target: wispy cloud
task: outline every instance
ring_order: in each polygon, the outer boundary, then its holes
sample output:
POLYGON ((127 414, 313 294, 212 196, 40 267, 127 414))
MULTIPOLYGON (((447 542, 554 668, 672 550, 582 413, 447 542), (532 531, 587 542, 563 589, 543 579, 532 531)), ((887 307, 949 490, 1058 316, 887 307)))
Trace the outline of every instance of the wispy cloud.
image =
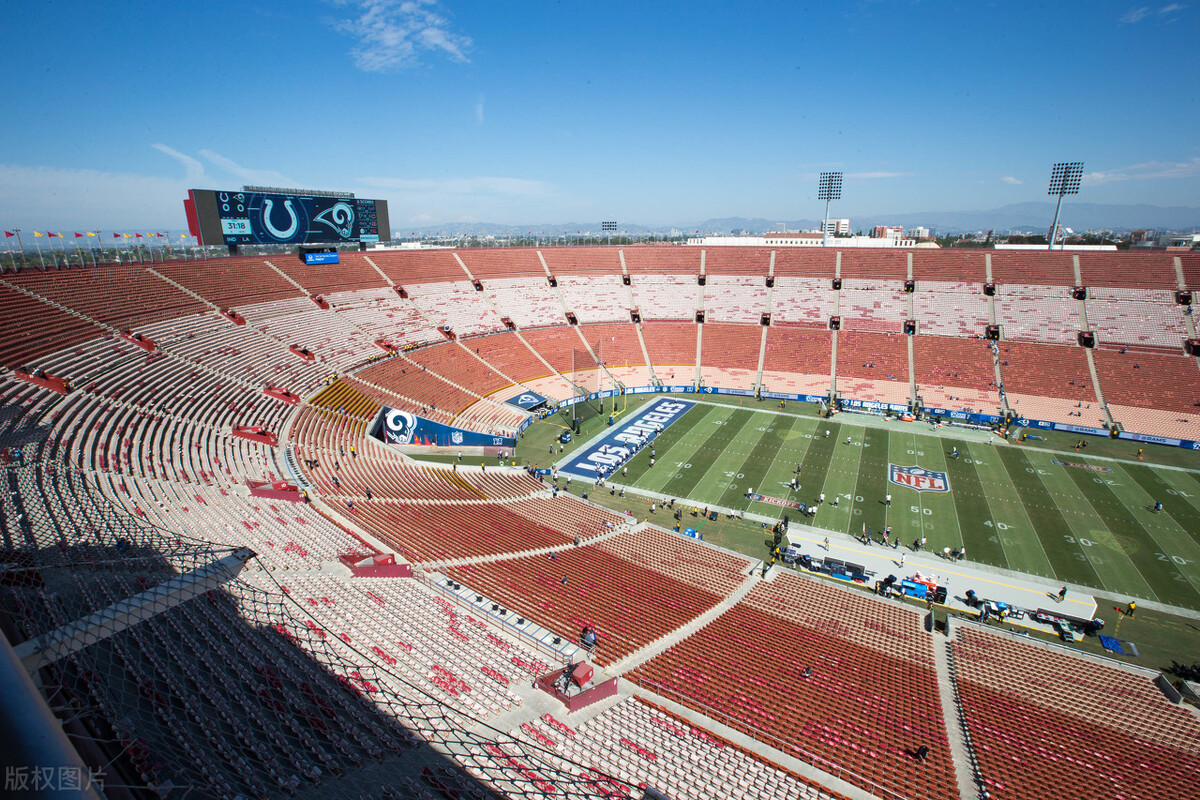
POLYGON ((274 170, 247 168, 222 155, 207 149, 200 149, 199 154, 207 161, 247 184, 283 187, 298 186, 297 182, 274 170))
POLYGON ((1167 16, 1183 10, 1189 7, 1185 4, 1179 3, 1172 3, 1156 8, 1152 6, 1139 6, 1131 9, 1120 18, 1121 24, 1135 24, 1155 15, 1162 16, 1167 16))
POLYGON ((1109 170, 1086 173, 1083 177, 1083 182, 1089 185, 1093 185, 1132 180, 1144 180, 1200 177, 1200 157, 1194 157, 1188 160, 1175 162, 1159 161, 1150 161, 1109 170))
POLYGON ((1000 179, 1003 183, 1016 186, 1023 185, 1023 181, 1013 176, 1005 176, 1000 179))
POLYGON ((457 62, 468 62, 467 54, 473 43, 470 37, 452 29, 449 20, 439 12, 437 0, 334 0, 336 5, 346 10, 349 16, 336 22, 335 29, 357 40, 351 51, 356 66, 364 72, 386 72, 416 65, 423 53, 440 53, 457 62))
POLYGON ((204 168, 200 161, 161 143, 152 143, 152 147, 176 160, 185 167, 185 180, 197 184, 206 179, 204 168))
POLYGON ((483 125, 484 121, 484 98, 481 94, 476 103, 474 109, 476 124, 479 125, 483 125))

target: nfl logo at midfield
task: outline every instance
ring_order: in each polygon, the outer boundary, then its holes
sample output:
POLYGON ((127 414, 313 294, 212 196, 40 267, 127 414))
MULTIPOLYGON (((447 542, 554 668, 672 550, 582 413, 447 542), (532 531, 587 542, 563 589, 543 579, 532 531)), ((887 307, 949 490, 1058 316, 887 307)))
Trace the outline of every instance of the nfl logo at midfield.
POLYGON ((910 488, 917 491, 948 492, 949 488, 946 472, 931 471, 917 466, 905 466, 889 464, 889 479, 891 483, 910 488))

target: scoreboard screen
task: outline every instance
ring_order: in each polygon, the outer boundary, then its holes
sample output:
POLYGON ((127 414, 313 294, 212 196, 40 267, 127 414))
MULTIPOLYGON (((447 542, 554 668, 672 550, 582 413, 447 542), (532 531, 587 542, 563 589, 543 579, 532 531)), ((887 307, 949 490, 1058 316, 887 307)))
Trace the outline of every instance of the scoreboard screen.
POLYGON ((204 244, 222 245, 379 242, 381 228, 387 236, 387 201, 335 196, 262 192, 244 189, 231 191, 211 190, 190 190, 185 205, 193 234, 204 244))

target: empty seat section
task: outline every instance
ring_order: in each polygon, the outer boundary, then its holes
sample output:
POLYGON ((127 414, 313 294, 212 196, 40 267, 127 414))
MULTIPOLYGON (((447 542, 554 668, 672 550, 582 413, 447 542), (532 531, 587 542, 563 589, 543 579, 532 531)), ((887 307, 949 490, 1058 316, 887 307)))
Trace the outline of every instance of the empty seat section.
POLYGON ((697 346, 697 326, 693 323, 648 322, 642 326, 643 337, 650 360, 655 370, 663 380, 675 380, 667 375, 678 375, 679 379, 690 380, 692 376, 687 370, 695 366, 697 346))
POLYGON ((694 619, 719 602, 718 595, 692 586, 594 546, 565 547, 552 559, 545 555, 494 561, 449 568, 446 574, 571 641, 576 639, 584 626, 592 627, 599 633, 599 646, 594 660, 602 666, 611 664, 694 619))
POLYGON ((630 320, 631 299, 628 287, 623 284, 619 275, 592 275, 588 276, 568 276, 558 279, 559 289, 567 309, 575 314, 578 322, 584 323, 607 322, 611 321, 626 322, 630 320))
POLYGON ((913 263, 913 279, 919 284, 924 281, 939 283, 966 284, 982 284, 986 278, 986 254, 991 251, 964 249, 935 250, 915 249, 912 251, 913 263))
POLYGON ((1200 405, 1200 372, 1195 358, 1182 355, 1163 355, 1102 349, 1094 351, 1094 357, 1103 395, 1108 403, 1145 408, 1161 409, 1196 414, 1200 405))
POLYGON ((832 336, 830 331, 824 328, 786 327, 771 325, 768 330, 762 381, 767 390, 774 391, 828 395, 830 384, 832 336))
MULTIPOLYGON (((531 347, 555 368, 559 372, 568 376, 573 369, 587 369, 595 367, 595 362, 573 327, 562 327, 524 331, 522 335, 531 347)), ((631 325, 612 327, 633 330, 631 325)))
POLYGON ((626 247, 622 249, 627 270, 630 275, 645 274, 675 274, 691 277, 695 286, 695 276, 699 275, 701 248, 690 246, 663 246, 649 245, 643 246, 626 247))
POLYGON ((976 409, 984 413, 995 414, 999 407, 999 395, 995 380, 995 365, 988 341, 981 339, 966 339, 938 336, 918 335, 913 338, 915 367, 919 394, 926 406, 959 409, 976 409))
POLYGON ((41 273, 25 272, 6 278, 13 283, 94 319, 124 330, 205 311, 209 307, 139 265, 110 265, 41 273))
POLYGON ((245 304, 264 302, 275 299, 302 296, 302 292, 271 268, 263 257, 232 257, 200 261, 176 262, 157 265, 155 270, 223 309, 245 304))
POLYGON ((585 246, 583 247, 559 247, 543 248, 539 250, 552 274, 556 277, 563 275, 587 275, 596 276, 611 275, 619 277, 621 273, 621 263, 618 249, 613 247, 585 246))
MULTIPOLYGON (((469 340, 460 346, 458 342, 449 342, 411 351, 407 356, 411 361, 428 368, 444 379, 473 393, 485 396, 511 383, 506 378, 471 354, 479 352, 482 343, 477 336, 476 340, 469 340)), ((511 337, 518 345, 520 340, 511 337)))
POLYGON ((536 277, 520 278, 497 278, 484 281, 485 293, 489 295, 500 316, 509 318, 520 328, 560 325, 566 322, 562 304, 544 275, 536 277))
MULTIPOLYGON (((372 500, 354 502, 353 510, 346 512, 360 525, 411 561, 424 562, 512 553, 549 547, 570 545, 574 537, 516 513, 499 503, 477 503, 466 506, 372 500)), ((464 577, 463 581, 496 598, 490 587, 476 586, 464 577)), ((572 503, 571 498, 561 497, 555 502, 572 503)))
POLYGON ((707 283, 704 289, 705 322, 760 323, 762 314, 768 311, 766 282, 762 277, 713 275, 707 278, 707 283))
POLYGON ((1063 287, 1070 287, 1076 284, 1072 256, 1066 253, 1053 253, 1046 251, 994 251, 990 253, 992 266, 992 281, 997 284, 1049 285, 1063 287))
POLYGON ((504 326, 489 302, 467 280, 438 283, 415 283, 405 287, 410 297, 426 318, 440 329, 447 326, 459 337, 502 330, 504 326))
POLYGON ((989 322, 987 297, 983 293, 983 283, 965 283, 925 280, 917 280, 912 298, 918 333, 969 338, 982 336, 989 322))
POLYGON ((887 332, 902 332, 904 320, 908 318, 908 297, 901 282, 848 278, 843 280, 840 302, 841 325, 843 330, 861 330, 887 332))
POLYGON ((1169 350, 1174 354, 1182 353, 1183 343, 1188 337, 1184 308, 1176 303, 1173 291, 1118 288, 1089 288, 1086 309, 1089 328, 1095 332, 1098 346, 1106 347, 1123 346, 1169 350))
POLYGON ((703 367, 748 372, 752 381, 757 371, 763 329, 761 325, 740 325, 707 323, 703 326, 701 363, 703 367))
POLYGON ((952 671, 975 762, 991 797, 1013 800, 1045 796, 1047 786, 1063 797, 1125 797, 1131 799, 1192 796, 1200 780, 1200 724, 1192 714, 1167 702, 1148 673, 1134 673, 980 630, 960 629, 957 640, 950 643, 952 671))
POLYGON ((699 543, 693 540, 655 528, 647 527, 639 531, 622 533, 599 542, 596 546, 607 550, 631 562, 656 571, 687 584, 724 596, 730 594, 743 582, 751 562, 747 558, 699 543))
POLYGON ((699 307, 699 287, 695 276, 650 274, 634 276, 631 285, 635 305, 644 320, 668 320, 689 321, 694 320, 696 311, 699 307))
POLYGON ((545 273, 536 250, 531 248, 496 247, 498 248, 473 248, 456 251, 472 276, 478 280, 499 280, 523 277, 529 278, 538 277, 542 278, 544 283, 545 273))
POLYGON ((782 276, 777 278, 771 296, 772 324, 792 323, 823 327, 827 326, 830 318, 834 313, 836 297, 829 280, 819 278, 782 276))
POLYGON ((1006 284, 998 286, 994 301, 996 320, 1001 327, 1003 338, 1059 344, 1068 344, 1076 342, 1078 333, 1082 327, 1078 312, 1080 303, 1071 297, 1069 289, 1057 286, 1022 284, 1006 284))
POLYGON ((338 316, 353 326, 396 347, 431 344, 442 341, 444 336, 410 299, 402 299, 391 289, 373 290, 374 294, 358 293, 357 297, 350 300, 328 298, 338 316))
MULTIPOLYGON (((477 351, 480 357, 509 377, 516 381, 532 380, 552 374, 544 364, 516 333, 498 333, 468 339, 461 343, 469 350, 477 351)), ((567 330, 574 337, 574 331, 567 330)))
POLYGON ((854 331, 841 331, 838 336, 837 380, 839 393, 848 398, 900 404, 907 404, 910 396, 907 337, 902 334, 871 333, 854 331))
POLYGON ((1174 263, 1174 254, 1162 251, 1140 252, 1134 250, 1121 252, 1082 252, 1078 255, 1083 285, 1091 289, 1100 287, 1113 288, 1133 288, 1171 292, 1179 288, 1174 263))
POLYGON ((907 251, 878 248, 852 248, 839 251, 841 259, 841 270, 840 275, 844 281, 848 279, 873 281, 877 284, 902 282, 907 279, 908 272, 907 261, 907 251))
POLYGON ((342 251, 339 255, 339 263, 335 265, 327 264, 307 264, 294 256, 280 255, 272 258, 271 263, 312 294, 319 295, 329 292, 388 286, 387 282, 365 258, 364 254, 342 251))
POLYGON ((768 274, 772 252, 766 247, 705 247, 704 251, 705 255, 705 274, 711 279, 716 276, 733 275, 758 276, 760 286, 768 274))
POLYGON ((957 798, 957 783, 942 715, 931 642, 917 613, 879 603, 871 598, 826 587, 811 595, 807 581, 784 574, 784 586, 761 582, 740 602, 699 631, 627 674, 634 683, 708 715, 826 771, 834 771, 849 782, 878 795, 883 789, 912 798, 957 798), (920 763, 910 755, 917 740, 930 747, 928 762, 920 763), (810 667, 812 676, 800 677, 810 667))
POLYGON ((419 250, 417 251, 373 251, 367 255, 388 277, 394 285, 407 288, 410 283, 429 283, 453 281, 463 281, 467 276, 451 250, 419 250))
POLYGON ((836 262, 836 251, 825 248, 793 247, 782 247, 775 250, 775 276, 806 277, 831 279, 835 276, 836 262))
POLYGON ((0 361, 6 368, 35 367, 38 359, 64 347, 72 346, 104 334, 104 330, 87 321, 8 288, 0 285, 0 324, 5 332, 4 340, 0 345, 0 361))

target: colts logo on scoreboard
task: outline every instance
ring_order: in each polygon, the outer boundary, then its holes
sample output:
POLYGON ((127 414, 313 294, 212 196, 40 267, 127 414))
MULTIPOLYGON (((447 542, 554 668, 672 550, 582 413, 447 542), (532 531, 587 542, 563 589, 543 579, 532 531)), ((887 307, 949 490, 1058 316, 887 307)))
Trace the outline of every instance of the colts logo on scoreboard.
POLYGON ((931 471, 915 466, 904 466, 889 464, 889 482, 914 489, 917 491, 948 492, 949 488, 946 472, 931 471))

